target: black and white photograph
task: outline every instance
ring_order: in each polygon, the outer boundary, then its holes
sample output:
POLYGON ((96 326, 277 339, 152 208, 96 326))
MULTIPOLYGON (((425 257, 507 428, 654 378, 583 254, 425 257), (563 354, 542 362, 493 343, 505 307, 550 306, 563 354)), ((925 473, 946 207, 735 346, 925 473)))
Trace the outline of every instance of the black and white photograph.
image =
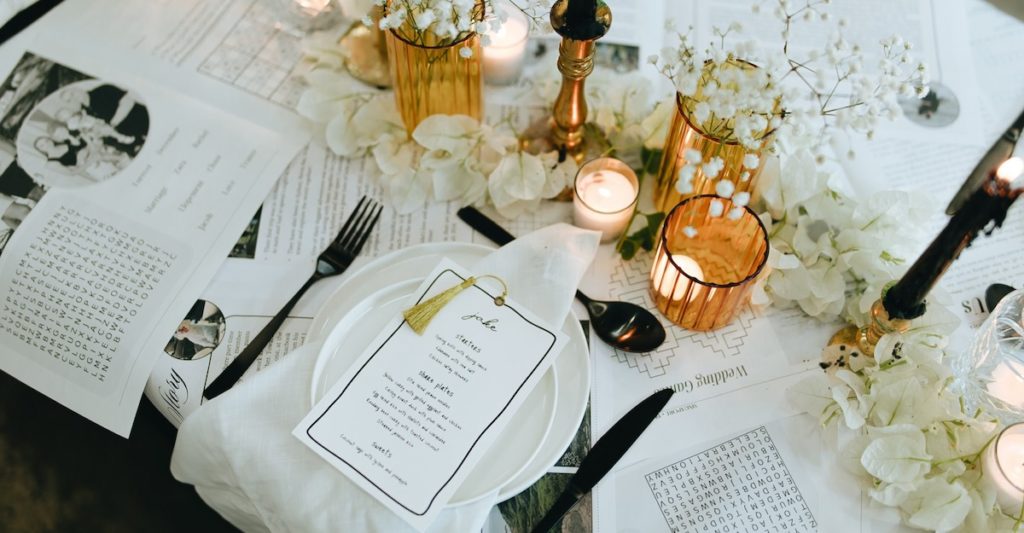
POLYGON ((598 42, 595 48, 595 55, 594 62, 598 65, 620 73, 632 72, 638 70, 640 63, 640 50, 638 46, 614 43, 598 42))
POLYGON ((224 313, 214 304, 204 300, 198 300, 182 321, 165 348, 166 353, 177 359, 186 360, 196 360, 209 356, 223 340, 226 327, 224 313))
POLYGON ((81 187, 105 181, 127 167, 143 147, 149 128, 149 113, 135 93, 91 77, 83 73, 31 53, 26 53, 0 86, 0 162, 4 169, 0 175, 0 252, 17 228, 46 192, 51 189, 81 187))
POLYGON ((956 96, 948 86, 938 82, 933 82, 928 85, 927 92, 921 97, 900 97, 899 102, 905 116, 912 122, 918 125, 930 128, 940 128, 948 126, 954 123, 960 115, 960 104, 956 96))

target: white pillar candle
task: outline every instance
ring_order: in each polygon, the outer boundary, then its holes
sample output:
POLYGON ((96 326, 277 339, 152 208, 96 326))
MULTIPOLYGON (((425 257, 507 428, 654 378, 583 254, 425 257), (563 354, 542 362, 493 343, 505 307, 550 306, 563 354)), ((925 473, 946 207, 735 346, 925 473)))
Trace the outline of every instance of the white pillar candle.
POLYGON ((661 295, 672 300, 681 300, 686 297, 687 291, 692 290, 688 299, 691 302, 699 292, 699 287, 689 288, 694 283, 684 275, 678 275, 678 279, 673 284, 673 277, 677 275, 675 270, 684 272, 692 278, 697 280, 704 281, 704 272, 697 262, 688 256, 677 254, 673 255, 670 260, 668 254, 662 254, 655 265, 653 278, 654 282, 658 284, 661 295), (668 272, 668 278, 664 277, 671 261, 675 269, 668 272))
POLYGON ((635 174, 622 162, 612 158, 601 158, 590 162, 581 167, 575 182, 574 213, 574 224, 579 227, 603 232, 602 241, 606 242, 617 238, 626 228, 632 218, 638 194, 638 182, 635 174))
POLYGON ((495 10, 499 13, 504 13, 507 17, 498 30, 493 32, 488 32, 483 49, 483 72, 486 83, 496 85, 508 85, 516 82, 521 74, 524 62, 529 32, 529 20, 523 12, 506 2, 501 2, 496 4, 495 10))
POLYGON ((1019 516, 1024 502, 1024 423, 1019 423, 1007 427, 989 446, 984 455, 982 468, 985 481, 995 491, 998 503, 1003 511, 1012 516, 1019 516))

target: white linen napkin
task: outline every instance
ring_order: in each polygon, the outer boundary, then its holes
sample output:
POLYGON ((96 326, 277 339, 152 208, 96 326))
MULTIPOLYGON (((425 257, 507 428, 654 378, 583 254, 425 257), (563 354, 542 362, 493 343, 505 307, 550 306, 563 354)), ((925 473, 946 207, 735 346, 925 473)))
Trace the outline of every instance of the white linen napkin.
MULTIPOLYGON (((311 342, 199 408, 180 427, 171 463, 171 471, 179 481, 195 485, 199 495, 233 525, 245 531, 358 532, 393 532, 412 531, 410 526, 293 437, 291 431, 309 410, 311 378, 320 342, 311 342)), ((578 283, 594 257, 601 234, 558 223, 522 237, 485 257, 476 265, 462 265, 477 274, 497 274, 508 283, 511 297, 546 321, 560 326, 569 311, 578 283)), ((476 502, 443 511, 429 531, 443 532, 479 531, 496 499, 495 494, 476 502)))

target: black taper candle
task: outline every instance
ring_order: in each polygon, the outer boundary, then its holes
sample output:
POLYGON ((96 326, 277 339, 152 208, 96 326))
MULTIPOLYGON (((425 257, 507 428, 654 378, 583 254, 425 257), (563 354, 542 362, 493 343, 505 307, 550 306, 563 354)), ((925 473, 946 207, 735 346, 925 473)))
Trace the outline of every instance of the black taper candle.
POLYGON ((882 300, 883 305, 892 319, 914 319, 924 314, 926 296, 959 255, 990 222, 994 222, 996 227, 1002 224, 1009 208, 1021 191, 1011 189, 1011 183, 1017 176, 998 176, 994 174, 966 200, 962 208, 953 215, 945 227, 899 281, 886 292, 882 300))
MULTIPOLYGON (((608 30, 607 26, 602 24, 597 12, 599 7, 604 5, 604 1, 596 0, 561 0, 566 3, 564 11, 564 17, 560 19, 560 27, 553 25, 555 30, 564 37, 579 40, 589 40, 598 38, 604 35, 608 30)), ((551 19, 554 24, 556 19, 551 19)))

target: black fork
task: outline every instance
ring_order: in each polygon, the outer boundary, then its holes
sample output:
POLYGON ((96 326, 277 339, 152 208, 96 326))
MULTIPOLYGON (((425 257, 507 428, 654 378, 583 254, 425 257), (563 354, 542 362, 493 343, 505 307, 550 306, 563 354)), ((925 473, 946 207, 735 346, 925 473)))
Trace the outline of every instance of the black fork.
POLYGON ((310 287, 321 279, 338 275, 344 272, 358 255, 378 220, 382 210, 380 204, 364 196, 346 222, 334 240, 319 256, 316 270, 307 281, 245 348, 204 391, 204 396, 209 399, 214 398, 232 387, 253 363, 273 337, 292 309, 310 287))

